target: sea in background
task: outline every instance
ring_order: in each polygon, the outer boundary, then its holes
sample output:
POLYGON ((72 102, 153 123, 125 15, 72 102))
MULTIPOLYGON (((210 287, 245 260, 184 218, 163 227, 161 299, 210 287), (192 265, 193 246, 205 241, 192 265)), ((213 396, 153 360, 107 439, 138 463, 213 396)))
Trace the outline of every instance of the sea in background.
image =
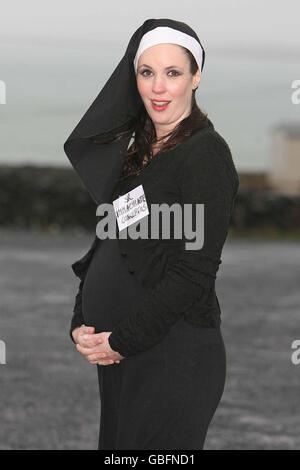
MULTIPOLYGON (((127 44, 101 43, 87 46, 56 44, 25 44, 1 41, 0 50, 0 79, 6 83, 6 104, 0 105, 0 163, 14 165, 27 163, 37 165, 70 166, 63 149, 64 142, 97 95, 123 56, 127 44)), ((206 60, 199 88, 196 95, 198 104, 208 115, 213 122, 217 131, 224 136, 230 146, 237 169, 241 172, 255 172, 267 170, 270 162, 271 127, 282 122, 300 123, 300 105, 293 104, 291 100, 292 90, 291 85, 294 80, 299 79, 299 62, 296 52, 286 48, 269 50, 247 48, 233 49, 218 49, 206 47, 206 60)))

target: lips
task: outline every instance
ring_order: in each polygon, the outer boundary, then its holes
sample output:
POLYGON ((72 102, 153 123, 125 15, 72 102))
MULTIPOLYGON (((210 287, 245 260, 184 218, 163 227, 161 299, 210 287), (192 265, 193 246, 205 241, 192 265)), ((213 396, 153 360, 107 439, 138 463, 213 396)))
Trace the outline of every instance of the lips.
POLYGON ((152 108, 157 111, 162 111, 166 109, 170 102, 171 101, 161 100, 151 100, 152 108), (164 103, 162 104, 157 104, 159 103, 164 103))

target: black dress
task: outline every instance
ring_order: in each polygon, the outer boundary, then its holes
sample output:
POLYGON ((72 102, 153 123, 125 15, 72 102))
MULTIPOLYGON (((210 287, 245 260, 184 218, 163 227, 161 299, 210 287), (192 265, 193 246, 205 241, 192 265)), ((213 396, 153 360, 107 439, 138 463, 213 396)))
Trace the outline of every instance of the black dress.
MULTIPOLYGON (((226 353, 220 328, 204 328, 181 319, 170 329, 164 340, 147 350, 124 359, 120 363, 105 366, 97 365, 101 405, 99 441, 98 450, 128 450, 147 449, 151 450, 192 449, 202 449, 209 424, 219 403, 224 389, 226 370, 226 353)), ((112 331, 113 327, 132 312, 135 304, 145 293, 145 289, 136 277, 130 273, 120 252, 118 239, 104 239, 97 245, 86 276, 82 293, 83 316, 86 325, 95 326, 96 332, 112 331)), ((127 191, 124 184, 116 189, 121 195, 127 191)), ((137 176, 136 185, 140 184, 137 176)))

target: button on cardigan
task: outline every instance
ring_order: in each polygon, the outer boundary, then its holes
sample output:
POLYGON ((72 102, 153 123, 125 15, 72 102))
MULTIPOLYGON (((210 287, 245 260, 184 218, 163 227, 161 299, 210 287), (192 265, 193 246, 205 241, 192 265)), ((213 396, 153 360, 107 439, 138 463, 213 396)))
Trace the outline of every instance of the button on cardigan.
MULTIPOLYGON (((164 272, 162 277, 147 292, 131 313, 114 327, 108 339, 111 348, 125 357, 133 355, 150 348, 162 340, 174 324, 187 312, 193 312, 193 318, 203 309, 209 314, 210 302, 215 295, 215 282, 217 272, 221 263, 221 254, 228 232, 229 223, 239 184, 238 177, 228 145, 221 135, 210 127, 199 131, 181 144, 164 155, 163 153, 153 157, 151 164, 158 170, 160 165, 165 165, 168 161, 170 178, 174 178, 171 168, 172 163, 176 164, 176 181, 179 188, 181 204, 192 204, 194 217, 196 204, 204 204, 204 242, 201 248, 195 250, 185 249, 179 250, 175 262, 164 272), (168 160, 163 161, 167 156, 168 160)), ((82 312, 81 289, 84 281, 82 278, 76 299, 71 329, 84 323, 82 312)), ((151 178, 151 168, 146 167, 141 173, 148 171, 147 178, 151 178)), ((121 253, 127 261, 127 253, 122 249, 121 253)), ((125 240, 120 240, 121 244, 130 243, 125 240)), ((190 242, 183 235, 183 241, 190 242)), ((135 186, 140 183, 137 178, 135 186)), ((130 272, 134 273, 132 266, 130 272)))

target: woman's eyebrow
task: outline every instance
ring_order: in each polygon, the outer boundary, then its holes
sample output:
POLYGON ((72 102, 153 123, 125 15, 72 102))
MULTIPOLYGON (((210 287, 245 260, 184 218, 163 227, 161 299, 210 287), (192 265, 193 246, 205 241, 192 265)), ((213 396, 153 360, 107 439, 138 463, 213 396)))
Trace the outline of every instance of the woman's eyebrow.
MULTIPOLYGON (((179 69, 181 68, 176 65, 172 65, 165 68, 165 70, 167 70, 173 68, 179 68, 179 69)), ((143 64, 138 67, 140 68, 144 66, 149 68, 153 68, 152 67, 146 64, 143 64)))

